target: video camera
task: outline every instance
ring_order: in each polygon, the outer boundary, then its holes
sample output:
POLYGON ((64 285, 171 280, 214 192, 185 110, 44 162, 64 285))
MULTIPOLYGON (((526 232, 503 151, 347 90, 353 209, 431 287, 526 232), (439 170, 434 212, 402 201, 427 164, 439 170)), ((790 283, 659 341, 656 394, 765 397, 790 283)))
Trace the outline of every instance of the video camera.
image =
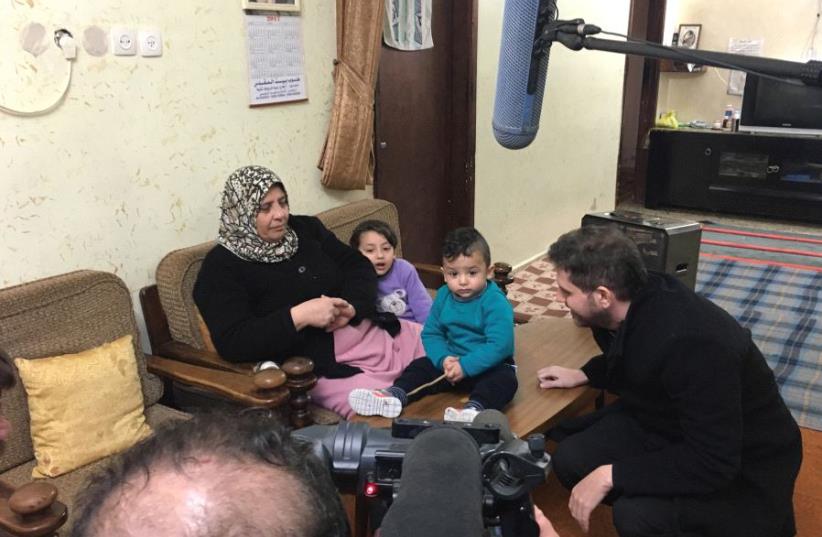
POLYGON ((550 469, 550 458, 545 452, 545 440, 543 435, 532 435, 526 441, 514 437, 497 423, 443 423, 426 420, 396 418, 390 428, 370 428, 367 424, 343 421, 334 426, 312 426, 294 431, 292 435, 312 443, 316 455, 327 462, 336 485, 341 492, 352 493, 366 499, 369 513, 369 528, 380 527, 383 517, 393 502, 402 483, 402 467, 406 452, 416 436, 425 430, 434 427, 452 427, 464 430, 475 440, 481 459, 481 476, 483 488, 482 509, 485 527, 506 537, 538 536, 539 530, 533 519, 533 507, 529 494, 532 489, 544 482, 550 469))

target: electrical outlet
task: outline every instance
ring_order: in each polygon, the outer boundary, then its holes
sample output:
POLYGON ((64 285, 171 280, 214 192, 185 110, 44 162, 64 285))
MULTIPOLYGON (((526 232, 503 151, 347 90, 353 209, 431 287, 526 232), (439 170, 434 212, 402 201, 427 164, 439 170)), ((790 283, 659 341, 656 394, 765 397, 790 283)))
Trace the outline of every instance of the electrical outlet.
POLYGON ((132 28, 123 26, 114 26, 111 30, 111 34, 112 48, 114 55, 123 56, 127 56, 136 55, 137 51, 136 31, 132 28))
POLYGON ((139 29, 139 40, 140 52, 142 56, 147 57, 161 56, 163 51, 162 36, 158 28, 148 27, 139 29))

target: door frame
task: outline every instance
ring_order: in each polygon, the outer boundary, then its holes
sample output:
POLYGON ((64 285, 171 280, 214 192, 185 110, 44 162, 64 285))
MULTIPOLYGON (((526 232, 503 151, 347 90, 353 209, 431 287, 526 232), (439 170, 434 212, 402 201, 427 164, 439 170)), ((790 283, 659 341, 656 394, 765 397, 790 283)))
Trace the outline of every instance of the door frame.
POLYGON ((453 229, 461 225, 474 226, 475 196, 476 107, 477 48, 478 18, 477 0, 454 2, 455 9, 462 9, 468 24, 460 25, 457 14, 453 17, 452 30, 454 32, 452 57, 463 60, 454 64, 451 79, 452 89, 451 93, 452 125, 452 133, 464 133, 463 137, 454 135, 449 165, 451 180, 449 184, 449 200, 462 199, 461 203, 453 204, 458 210, 449 212, 449 227, 453 229), (454 80, 465 81, 460 87, 454 87, 454 80))
MULTIPOLYGON (((647 136, 655 121, 659 84, 659 60, 635 56, 627 56, 625 66, 621 128, 616 187, 616 203, 629 202, 644 204, 647 176, 648 151, 647 146, 647 136)), ((631 0, 628 33, 630 37, 661 43, 663 38, 666 7, 666 0, 631 0)))

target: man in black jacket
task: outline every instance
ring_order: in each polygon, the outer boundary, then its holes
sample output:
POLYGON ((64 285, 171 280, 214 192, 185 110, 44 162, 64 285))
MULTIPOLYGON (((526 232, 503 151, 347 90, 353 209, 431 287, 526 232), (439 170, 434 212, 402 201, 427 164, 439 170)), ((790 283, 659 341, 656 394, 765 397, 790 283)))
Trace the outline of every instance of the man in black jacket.
POLYGON ((593 358, 579 370, 549 365, 538 372, 540 386, 546 389, 575 387, 586 384, 618 394, 617 401, 598 411, 560 425, 554 436, 560 440, 552 465, 561 483, 572 491, 569 507, 574 517, 587 532, 591 511, 604 500, 613 504, 614 523, 620 536, 788 537, 795 534, 792 495, 801 460, 801 433, 780 396, 773 374, 749 334, 724 310, 694 293, 675 278, 647 272, 634 242, 612 228, 586 227, 562 235, 547 253, 557 269, 558 293, 580 326, 590 326, 603 354, 593 358))

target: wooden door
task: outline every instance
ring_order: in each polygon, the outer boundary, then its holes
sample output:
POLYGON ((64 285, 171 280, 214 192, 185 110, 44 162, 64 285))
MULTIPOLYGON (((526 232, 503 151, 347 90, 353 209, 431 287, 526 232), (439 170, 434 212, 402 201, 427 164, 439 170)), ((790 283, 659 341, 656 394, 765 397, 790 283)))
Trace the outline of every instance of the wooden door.
POLYGON ((376 164, 374 196, 394 202, 399 209, 404 257, 414 261, 440 264, 441 241, 446 232, 455 227, 473 224, 474 187, 476 45, 476 0, 433 0, 432 13, 433 48, 421 51, 406 52, 383 46, 380 62, 376 100, 375 152, 376 164))

